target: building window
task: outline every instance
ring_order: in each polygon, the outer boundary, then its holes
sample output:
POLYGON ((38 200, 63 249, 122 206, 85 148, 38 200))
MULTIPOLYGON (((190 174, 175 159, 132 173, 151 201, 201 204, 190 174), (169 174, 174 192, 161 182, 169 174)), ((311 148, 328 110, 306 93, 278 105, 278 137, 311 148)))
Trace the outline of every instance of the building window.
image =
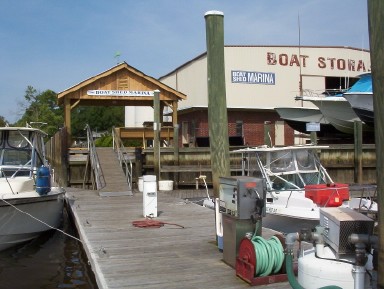
POLYGON ((187 121, 183 121, 182 124, 182 144, 184 145, 188 145, 189 143, 189 136, 190 138, 189 129, 189 123, 187 121))
POLYGON ((243 121, 241 120, 237 120, 236 123, 236 136, 243 136, 243 121))

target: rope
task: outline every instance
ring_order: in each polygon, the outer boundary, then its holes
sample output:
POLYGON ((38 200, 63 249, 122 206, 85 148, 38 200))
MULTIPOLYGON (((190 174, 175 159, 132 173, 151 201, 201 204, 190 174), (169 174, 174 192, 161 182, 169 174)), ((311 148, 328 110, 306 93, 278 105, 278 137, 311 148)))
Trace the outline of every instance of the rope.
POLYGON ((173 223, 171 223, 154 220, 148 218, 144 220, 133 221, 132 224, 134 227, 143 228, 158 228, 162 227, 166 224, 168 225, 172 225, 177 226, 181 228, 185 228, 186 227, 173 223))
POLYGON ((1 201, 2 201, 13 208, 21 213, 25 214, 35 220, 43 224, 51 229, 55 230, 62 233, 67 236, 76 240, 82 243, 82 242, 80 239, 65 232, 64 231, 54 227, 35 217, 29 213, 22 210, 18 208, 1 197, 1 201))

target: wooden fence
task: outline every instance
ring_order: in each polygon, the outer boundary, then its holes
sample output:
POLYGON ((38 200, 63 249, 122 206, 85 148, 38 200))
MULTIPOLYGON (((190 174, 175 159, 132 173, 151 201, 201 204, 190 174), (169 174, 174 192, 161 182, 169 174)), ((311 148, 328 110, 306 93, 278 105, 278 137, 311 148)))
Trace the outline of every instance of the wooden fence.
MULTIPOLYGON (((211 184, 212 180, 210 161, 210 148, 179 148, 179 160, 175 163, 175 157, 173 148, 161 148, 160 159, 160 173, 161 179, 166 179, 173 180, 179 185, 194 185, 199 175, 206 175, 207 183, 211 184)), ((348 183, 357 183, 356 174, 354 145, 333 145, 321 150, 320 155, 321 162, 335 182, 348 183)), ((376 184, 376 154, 374 145, 363 145, 362 162, 363 166, 362 171, 362 184, 376 184)), ((143 150, 141 156, 142 174, 153 174, 153 149, 149 148, 143 150)), ((230 159, 231 175, 241 175, 241 154, 230 153, 230 159)))
POLYGON ((55 175, 54 173, 55 182, 62 186, 68 186, 68 154, 67 141, 68 135, 65 127, 59 130, 51 139, 47 141, 46 146, 46 154, 49 162, 54 169, 55 175))
MULTIPOLYGON (((210 186, 212 183, 210 149, 205 147, 185 148, 179 148, 177 161, 175 156, 174 149, 170 147, 160 149, 160 180, 173 180, 176 187, 181 186, 194 186, 199 180, 199 176, 206 176, 206 181, 210 186)), ((64 127, 50 139, 46 145, 47 155, 50 162, 55 170, 56 182, 63 186, 75 186, 76 182, 72 179, 81 178, 88 173, 86 171, 86 162, 72 164, 68 161, 69 157, 69 151, 67 147, 67 133, 64 127)), ((356 177, 355 154, 353 145, 332 145, 328 148, 320 150, 320 158, 322 163, 334 181, 349 184, 358 183, 356 177)), ((154 157, 153 148, 147 148, 142 150, 137 148, 127 148, 133 162, 134 170, 133 182, 135 187, 138 183, 138 177, 147 174, 154 174, 154 157)), ((364 145, 362 152, 362 184, 376 184, 376 153, 374 145, 364 145)), ((241 175, 241 154, 230 153, 230 161, 231 175, 241 175)), ((231 148, 231 150, 238 149, 241 147, 231 148)))

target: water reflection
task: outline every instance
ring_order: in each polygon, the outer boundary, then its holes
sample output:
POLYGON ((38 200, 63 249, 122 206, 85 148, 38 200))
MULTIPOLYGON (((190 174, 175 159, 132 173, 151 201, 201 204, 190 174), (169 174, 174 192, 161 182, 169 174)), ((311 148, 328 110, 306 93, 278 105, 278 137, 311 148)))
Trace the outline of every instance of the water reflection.
MULTIPOLYGON (((97 289, 97 287, 93 273, 88 264, 86 256, 79 242, 57 231, 50 231, 29 243, 0 252, 0 288, 8 289, 12 288, 21 289, 29 289, 33 288, 40 289, 67 288, 86 289, 97 289)), ((65 213, 64 215, 63 226, 63 230, 72 235, 77 234, 65 213)))

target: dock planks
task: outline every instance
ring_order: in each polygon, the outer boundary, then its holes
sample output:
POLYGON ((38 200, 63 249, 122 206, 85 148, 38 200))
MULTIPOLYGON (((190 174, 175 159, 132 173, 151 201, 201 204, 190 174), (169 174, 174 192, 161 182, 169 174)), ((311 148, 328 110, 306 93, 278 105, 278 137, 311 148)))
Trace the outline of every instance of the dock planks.
MULTIPOLYGON (((95 275, 99 289, 110 288, 116 289, 131 288, 165 288, 169 289, 180 288, 218 288, 222 289, 239 288, 250 288, 249 284, 237 277, 233 268, 224 263, 222 254, 217 248, 215 241, 214 212, 189 201, 175 197, 175 193, 169 194, 162 192, 158 193, 158 220, 163 222, 174 223, 184 226, 184 228, 168 225, 158 228, 137 228, 132 225, 132 221, 143 220, 142 193, 134 192, 133 196, 123 196, 101 197, 97 191, 82 190, 67 188, 67 200, 85 250, 95 275)), ((263 288, 291 288, 287 282, 262 285, 263 288)), ((266 229, 263 234, 273 234, 266 229)))

